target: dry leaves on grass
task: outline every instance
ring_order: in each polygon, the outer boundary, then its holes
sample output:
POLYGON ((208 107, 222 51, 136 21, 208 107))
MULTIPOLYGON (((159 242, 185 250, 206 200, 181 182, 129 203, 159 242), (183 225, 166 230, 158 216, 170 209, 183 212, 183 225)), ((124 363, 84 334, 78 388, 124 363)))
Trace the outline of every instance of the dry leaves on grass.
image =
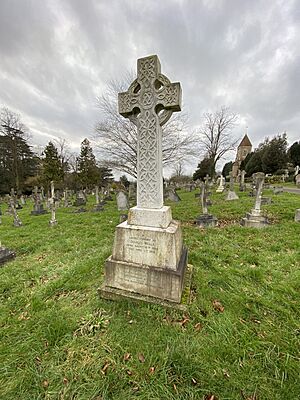
POLYGON ((214 300, 212 304, 214 309, 217 311, 221 312, 223 313, 225 308, 224 307, 221 303, 220 301, 216 300, 214 300))
POLYGON ((106 375, 109 365, 110 365, 109 362, 106 362, 103 367, 102 366, 101 373, 104 375, 106 375))
POLYGON ((124 354, 123 359, 124 361, 128 361, 131 357, 131 354, 127 352, 127 353, 124 354))
POLYGON ((141 353, 139 353, 138 356, 139 361, 142 363, 146 362, 145 361, 145 358, 143 354, 141 353))
POLYGON ((218 400, 217 396, 216 396, 213 394, 207 394, 209 395, 205 395, 203 399, 204 400, 218 400))

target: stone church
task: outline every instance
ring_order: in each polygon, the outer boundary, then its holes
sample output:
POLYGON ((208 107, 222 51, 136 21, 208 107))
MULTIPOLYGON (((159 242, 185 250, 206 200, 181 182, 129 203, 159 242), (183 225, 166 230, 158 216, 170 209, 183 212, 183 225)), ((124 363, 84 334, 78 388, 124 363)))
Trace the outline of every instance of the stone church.
POLYGON ((232 172, 234 178, 238 177, 240 173, 240 167, 241 163, 251 151, 252 149, 252 145, 249 139, 247 134, 246 133, 242 140, 237 149, 237 152, 235 162, 233 163, 232 172))

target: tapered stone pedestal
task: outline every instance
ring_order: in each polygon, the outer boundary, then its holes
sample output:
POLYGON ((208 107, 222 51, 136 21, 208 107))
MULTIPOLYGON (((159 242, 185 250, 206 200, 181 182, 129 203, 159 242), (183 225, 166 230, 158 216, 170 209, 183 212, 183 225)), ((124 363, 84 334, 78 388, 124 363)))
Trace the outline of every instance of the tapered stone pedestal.
POLYGON ((100 291, 109 291, 109 288, 115 288, 178 303, 180 302, 183 288, 184 278, 184 274, 187 263, 187 250, 183 247, 181 229, 179 222, 172 220, 167 228, 150 227, 134 225, 131 225, 126 221, 118 225, 116 229, 115 237, 112 255, 107 260, 105 264, 105 283, 100 291))
POLYGON ((212 215, 210 214, 202 214, 196 218, 195 223, 199 226, 205 228, 210 227, 214 227, 217 225, 218 219, 212 215))

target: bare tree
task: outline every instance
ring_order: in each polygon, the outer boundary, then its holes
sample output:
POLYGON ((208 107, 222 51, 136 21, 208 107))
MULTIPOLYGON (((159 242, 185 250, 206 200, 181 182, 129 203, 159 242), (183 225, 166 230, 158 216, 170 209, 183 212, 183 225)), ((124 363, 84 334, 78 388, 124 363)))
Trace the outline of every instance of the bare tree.
POLYGON ((216 164, 226 153, 235 149, 238 143, 239 139, 234 138, 232 135, 232 130, 236 125, 238 117, 237 114, 231 112, 228 108, 223 106, 221 109, 213 113, 204 113, 204 122, 199 131, 198 132, 200 136, 200 150, 206 157, 212 160, 212 171, 215 171, 216 164))
MULTIPOLYGON (((135 125, 128 119, 121 116, 118 112, 117 101, 118 93, 127 90, 129 84, 133 79, 132 75, 128 74, 121 81, 112 81, 108 84, 106 92, 102 96, 97 99, 97 103, 102 113, 102 120, 96 124, 94 140, 98 151, 104 160, 104 165, 111 168, 124 172, 136 178, 137 174, 137 130, 135 125)), ((173 164, 196 155, 195 150, 195 135, 187 132, 187 116, 183 113, 178 114, 173 114, 172 118, 162 127, 162 142, 163 164, 165 166, 173 164)))

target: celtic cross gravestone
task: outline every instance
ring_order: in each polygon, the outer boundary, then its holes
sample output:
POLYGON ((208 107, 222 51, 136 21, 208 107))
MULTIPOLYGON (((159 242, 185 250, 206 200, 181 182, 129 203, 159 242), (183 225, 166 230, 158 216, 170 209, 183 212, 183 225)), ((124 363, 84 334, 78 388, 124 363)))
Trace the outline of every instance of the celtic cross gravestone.
POLYGON ((137 126, 137 205, 129 209, 127 221, 123 222, 117 226, 112 254, 105 263, 105 280, 101 291, 104 297, 108 297, 117 290, 122 290, 121 295, 127 296, 133 293, 180 303, 187 260, 187 250, 183 247, 181 229, 179 222, 172 220, 171 209, 163 204, 162 145, 162 135, 161 126, 167 122, 174 111, 181 111, 181 90, 180 83, 171 83, 169 79, 161 73, 160 63, 157 55, 142 58, 137 61, 137 77, 126 92, 118 94, 119 113, 130 120, 137 126))

